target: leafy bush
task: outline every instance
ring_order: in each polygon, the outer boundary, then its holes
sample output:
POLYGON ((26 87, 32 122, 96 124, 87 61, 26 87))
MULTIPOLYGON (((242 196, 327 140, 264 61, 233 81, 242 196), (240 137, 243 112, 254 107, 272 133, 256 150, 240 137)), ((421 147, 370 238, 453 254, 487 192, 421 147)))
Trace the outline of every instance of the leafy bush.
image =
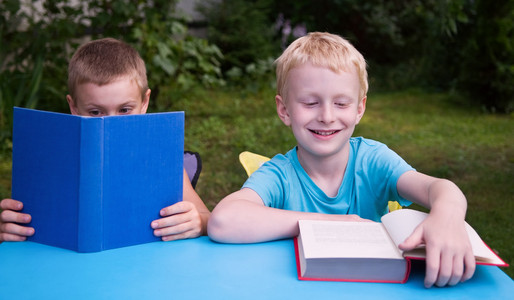
POLYGON ((152 110, 165 108, 170 105, 171 98, 159 99, 159 88, 173 88, 178 96, 199 84, 207 86, 222 85, 221 68, 222 54, 218 48, 203 39, 193 37, 188 34, 186 24, 187 20, 175 13, 175 1, 158 0, 154 1, 104 0, 71 2, 63 0, 32 1, 8 0, 0 2, 0 33, 2 40, 0 47, 0 120, 1 128, 0 133, 1 145, 7 145, 11 134, 12 110, 13 105, 65 112, 69 111, 64 97, 67 92, 66 84, 68 60, 79 45, 85 41, 108 36, 124 40, 135 47, 140 53, 147 65, 150 87, 153 91, 152 110))
POLYGON ((460 44, 456 56, 458 60, 457 79, 456 85, 458 89, 466 94, 472 103, 478 103, 488 110, 510 113, 514 112, 514 2, 506 0, 492 2, 484 0, 479 0, 474 7, 474 16, 471 22, 464 28, 463 37, 456 37, 460 44))
POLYGON ((469 104, 484 107, 491 111, 514 112, 514 27, 514 2, 510 0, 489 1, 485 0, 456 0, 450 1, 428 0, 424 1, 338 0, 308 1, 283 0, 271 2, 273 15, 280 13, 293 24, 306 24, 308 31, 327 31, 339 34, 349 39, 363 54, 370 64, 372 80, 371 88, 377 87, 395 89, 414 85, 432 89, 458 92, 468 96, 469 104))
POLYGON ((205 17, 208 25, 207 36, 208 40, 218 46, 223 53, 225 59, 222 65, 222 69, 232 82, 252 86, 262 78, 267 82, 272 71, 272 65, 273 59, 280 51, 278 40, 275 35, 273 21, 269 18, 271 6, 268 0, 255 0, 251 1, 241 0, 227 0, 217 1, 209 0, 199 5, 198 9, 205 17))

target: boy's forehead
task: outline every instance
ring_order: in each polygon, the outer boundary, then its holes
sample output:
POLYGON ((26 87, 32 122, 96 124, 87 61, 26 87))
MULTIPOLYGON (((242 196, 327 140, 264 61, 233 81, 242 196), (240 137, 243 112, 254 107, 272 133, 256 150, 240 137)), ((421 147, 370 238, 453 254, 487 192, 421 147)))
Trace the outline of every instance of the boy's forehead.
MULTIPOLYGON (((328 65, 314 64, 309 61, 297 64, 289 69, 286 74, 284 90, 287 93, 293 79, 294 82, 300 78, 310 78, 306 80, 306 84, 315 82, 318 76, 322 75, 329 76, 333 76, 342 82, 355 84, 355 87, 360 90, 362 88, 359 73, 357 67, 353 64, 342 67, 337 67, 333 65, 328 65)), ((320 84, 323 84, 323 81, 316 81, 320 84)), ((301 88, 303 86, 297 86, 297 88, 301 88)))
POLYGON ((297 66, 289 70, 283 91, 286 95, 292 92, 296 94, 298 92, 302 93, 306 92, 310 93, 314 92, 318 93, 322 92, 325 93, 342 94, 353 97, 354 93, 356 98, 359 98, 360 89, 361 89, 359 77, 356 67, 354 66, 347 70, 335 70, 328 66, 317 66, 310 63, 306 63, 297 66))
POLYGON ((109 80, 100 82, 98 81, 91 80, 83 81, 78 83, 78 86, 91 86, 102 87, 108 85, 110 85, 116 83, 122 83, 127 85, 137 85, 137 82, 133 79, 127 76, 122 76, 114 78, 113 78, 109 80))
POLYGON ((86 101, 94 99, 101 99, 104 101, 109 102, 108 98, 109 99, 113 99, 121 97, 128 98, 141 99, 141 90, 136 82, 127 78, 121 78, 107 83, 102 83, 102 84, 91 82, 86 82, 78 84, 75 92, 77 100, 86 101))
POLYGON ((291 79, 295 79, 307 77, 311 77, 316 80, 319 75, 339 77, 341 81, 349 81, 355 82, 359 85, 359 75, 356 66, 351 65, 346 68, 342 69, 336 69, 331 66, 317 65, 308 62, 306 63, 300 64, 290 69, 287 75, 287 82, 291 79))
POLYGON ((339 64, 328 62, 318 63, 314 63, 310 61, 305 61, 307 62, 299 62, 296 64, 291 66, 289 73, 293 70, 298 69, 314 68, 327 69, 337 74, 348 73, 352 73, 358 76, 357 68, 354 64, 350 63, 344 64, 339 64))

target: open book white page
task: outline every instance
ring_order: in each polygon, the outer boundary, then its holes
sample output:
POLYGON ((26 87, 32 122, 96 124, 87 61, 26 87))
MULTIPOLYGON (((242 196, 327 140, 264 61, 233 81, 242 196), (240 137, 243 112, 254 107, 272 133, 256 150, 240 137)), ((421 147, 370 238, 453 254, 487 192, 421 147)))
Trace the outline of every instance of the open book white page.
MULTIPOLYGON (((428 214, 423 212, 409 209, 402 209, 390 213, 382 217, 382 222, 395 244, 398 245, 402 243, 426 217, 428 214)), ((482 240, 478 234, 470 225, 466 223, 466 228, 474 254, 477 259, 482 259, 484 263, 499 264, 505 264, 495 253, 493 253, 482 240)))
POLYGON ((426 218, 427 214, 423 212, 409 209, 402 209, 391 212, 385 215, 381 218, 382 223, 389 233, 389 234, 396 246, 397 246, 407 239, 406 238, 410 236, 416 227, 426 218))
POLYGON ((304 247, 304 254, 306 258, 314 257, 323 258, 345 257, 350 258, 391 258, 398 259, 402 258, 401 252, 397 248, 389 237, 381 223, 371 222, 356 222, 300 220, 299 224, 304 247))

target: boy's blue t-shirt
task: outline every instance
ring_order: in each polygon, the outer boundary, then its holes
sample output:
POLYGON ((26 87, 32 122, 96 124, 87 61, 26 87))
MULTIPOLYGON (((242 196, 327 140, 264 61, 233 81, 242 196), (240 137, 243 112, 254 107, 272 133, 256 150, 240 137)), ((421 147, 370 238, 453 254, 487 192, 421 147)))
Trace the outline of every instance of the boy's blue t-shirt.
POLYGON ((312 181, 298 161, 296 146, 285 155, 279 154, 264 164, 250 176, 242 188, 249 188, 258 193, 266 206, 287 210, 333 214, 356 214, 363 218, 380 222, 380 217, 388 212, 387 201, 398 201, 403 207, 412 204, 398 195, 397 188, 397 181, 402 174, 414 169, 409 165, 397 154, 382 143, 360 137, 350 139, 350 154, 343 180, 336 197, 329 197, 312 181))

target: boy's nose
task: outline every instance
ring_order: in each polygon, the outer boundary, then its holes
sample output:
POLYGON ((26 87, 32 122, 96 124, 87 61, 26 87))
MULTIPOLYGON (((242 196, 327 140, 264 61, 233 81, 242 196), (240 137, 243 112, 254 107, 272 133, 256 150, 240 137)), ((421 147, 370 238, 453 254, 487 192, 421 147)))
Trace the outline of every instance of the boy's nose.
POLYGON ((107 111, 105 115, 108 116, 116 116, 120 114, 116 111, 107 111))
POLYGON ((329 123, 334 121, 334 115, 333 108, 329 105, 323 105, 323 106, 319 115, 319 120, 320 122, 329 123))

